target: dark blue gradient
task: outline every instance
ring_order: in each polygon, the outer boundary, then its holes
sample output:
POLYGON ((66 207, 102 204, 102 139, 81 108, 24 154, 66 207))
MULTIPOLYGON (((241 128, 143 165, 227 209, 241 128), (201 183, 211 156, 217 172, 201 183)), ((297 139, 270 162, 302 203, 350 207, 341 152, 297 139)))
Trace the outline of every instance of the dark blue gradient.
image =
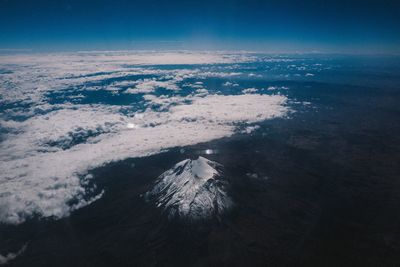
POLYGON ((34 51, 144 49, 241 49, 274 52, 315 52, 364 53, 400 53, 400 2, 387 0, 375 1, 334 1, 310 0, 303 1, 275 0, 256 1, 252 0, 234 0, 222 1, 218 0, 186 1, 173 0, 169 1, 154 0, 138 1, 116 0, 83 1, 73 0, 0 0, 0 47, 3 51, 21 49, 30 49, 34 51))

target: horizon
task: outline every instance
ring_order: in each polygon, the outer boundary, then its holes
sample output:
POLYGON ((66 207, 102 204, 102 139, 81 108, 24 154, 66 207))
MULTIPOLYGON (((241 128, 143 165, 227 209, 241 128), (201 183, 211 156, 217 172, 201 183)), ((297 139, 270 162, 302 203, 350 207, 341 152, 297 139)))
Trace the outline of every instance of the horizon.
POLYGON ((400 36, 397 31, 400 26, 400 3, 393 1, 337 1, 329 3, 319 0, 309 0, 299 3, 292 1, 260 1, 256 0, 202 1, 187 2, 176 0, 167 2, 159 0, 133 2, 124 0, 116 1, 102 0, 95 3, 88 1, 64 0, 55 2, 46 0, 36 1, 18 1, 0 0, 0 50, 27 50, 35 52, 62 52, 88 50, 105 51, 114 50, 210 50, 214 51, 245 50, 260 52, 283 53, 308 53, 316 51, 323 53, 364 54, 400 54, 400 36))
POLYGON ((257 50, 246 50, 244 49, 230 50, 192 49, 130 49, 108 50, 99 49, 87 50, 46 50, 24 49, 14 49, 2 48, 0 51, 0 56, 32 55, 37 55, 44 54, 42 55, 59 54, 68 54, 113 53, 201 53, 232 54, 255 54, 273 56, 302 56, 300 55, 309 56, 349 56, 372 57, 386 57, 393 56, 395 57, 400 56, 400 51, 385 51, 381 52, 373 51, 362 51, 358 52, 350 51, 279 51, 257 50))

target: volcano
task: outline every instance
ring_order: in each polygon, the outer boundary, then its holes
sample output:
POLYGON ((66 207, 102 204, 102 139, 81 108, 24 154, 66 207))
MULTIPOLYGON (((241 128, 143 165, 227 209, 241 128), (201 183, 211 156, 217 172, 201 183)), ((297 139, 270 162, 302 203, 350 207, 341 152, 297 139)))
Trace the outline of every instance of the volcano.
POLYGON ((227 192, 228 183, 223 174, 223 166, 218 163, 199 156, 197 160, 188 159, 181 161, 158 177, 152 190, 146 193, 146 199, 155 201, 156 205, 166 211, 169 218, 185 218, 191 220, 206 219, 214 217, 219 217, 232 206, 232 202, 227 192))

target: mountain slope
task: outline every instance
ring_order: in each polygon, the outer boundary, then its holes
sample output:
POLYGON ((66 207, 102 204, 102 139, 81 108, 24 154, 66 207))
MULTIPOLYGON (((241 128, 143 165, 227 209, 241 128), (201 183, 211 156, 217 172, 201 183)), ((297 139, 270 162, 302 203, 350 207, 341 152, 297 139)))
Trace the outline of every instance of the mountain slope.
POLYGON ((232 203, 226 191, 227 183, 223 178, 221 169, 222 165, 200 156, 197 160, 187 159, 176 164, 174 167, 160 175, 156 181, 154 188, 146 194, 147 199, 153 199, 158 207, 162 207, 168 214, 170 218, 176 217, 187 218, 192 220, 209 218, 214 216, 218 217, 230 207, 232 203))

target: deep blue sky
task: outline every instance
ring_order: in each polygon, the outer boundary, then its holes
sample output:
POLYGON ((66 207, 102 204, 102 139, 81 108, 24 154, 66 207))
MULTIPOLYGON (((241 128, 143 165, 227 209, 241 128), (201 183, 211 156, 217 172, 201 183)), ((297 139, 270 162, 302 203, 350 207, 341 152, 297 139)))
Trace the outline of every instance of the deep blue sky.
POLYGON ((400 53, 400 1, 389 0, 371 1, 357 1, 287 0, 274 1, 234 0, 171 1, 151 0, 136 1, 100 0, 95 1, 73 0, 0 0, 0 50, 15 49, 32 49, 32 51, 146 49, 236 49, 289 52, 296 51, 358 52, 365 53, 400 53))

